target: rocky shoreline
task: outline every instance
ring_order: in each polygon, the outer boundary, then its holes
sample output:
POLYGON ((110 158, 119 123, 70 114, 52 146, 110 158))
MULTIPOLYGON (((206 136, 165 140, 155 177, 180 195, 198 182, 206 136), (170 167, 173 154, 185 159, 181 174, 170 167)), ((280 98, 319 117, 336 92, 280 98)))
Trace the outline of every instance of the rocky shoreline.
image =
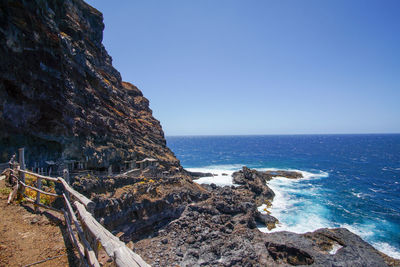
POLYGON ((300 173, 281 171, 260 172, 246 168, 233 174, 234 186, 199 185, 192 180, 213 174, 193 173, 183 170, 173 152, 168 148, 160 122, 154 118, 148 101, 137 87, 127 82, 123 82, 120 74, 112 65, 112 59, 102 44, 104 24, 102 13, 81 0, 28 1, 16 0, 0 1, 0 53, 2 60, 0 67, 0 95, 3 101, 0 107, 0 126, 5 130, 0 133, 1 162, 7 162, 19 147, 26 146, 26 168, 42 168, 59 161, 60 171, 64 168, 112 173, 128 172, 119 175, 100 177, 88 174, 77 176, 73 179, 74 188, 92 199, 96 204, 94 215, 106 227, 133 249, 153 266, 272 266, 302 265, 325 266, 400 266, 400 262, 384 255, 356 235, 345 229, 321 229, 307 234, 297 234, 288 232, 262 233, 257 228, 257 224, 263 224, 272 229, 279 220, 266 213, 260 213, 256 208, 263 204, 270 205, 275 195, 266 183, 274 177, 283 176, 292 179, 302 178, 300 173), (132 170, 135 164, 149 158, 158 162, 155 166, 140 165, 140 169, 132 170))
POLYGON ((261 214, 256 208, 261 205, 271 203, 275 195, 266 183, 275 177, 302 178, 300 173, 283 171, 261 172, 243 167, 243 169, 233 174, 233 181, 237 186, 199 185, 193 181, 194 177, 190 176, 189 172, 183 171, 170 176, 157 175, 157 170, 145 170, 134 175, 103 178, 87 177, 77 177, 74 184, 77 189, 91 197, 97 203, 95 214, 102 223, 153 266, 281 266, 302 265, 325 266, 380 266, 395 265, 399 262, 384 255, 356 235, 344 228, 328 229, 320 229, 313 232, 302 234, 287 232, 263 233, 257 229, 257 225, 263 224, 272 229, 279 220, 268 214, 261 214), (106 190, 101 190, 107 184, 106 190))

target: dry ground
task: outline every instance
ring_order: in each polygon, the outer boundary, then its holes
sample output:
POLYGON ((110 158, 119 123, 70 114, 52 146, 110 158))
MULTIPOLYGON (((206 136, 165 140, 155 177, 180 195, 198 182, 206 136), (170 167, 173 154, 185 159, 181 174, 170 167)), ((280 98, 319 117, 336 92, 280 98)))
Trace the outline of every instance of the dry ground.
POLYGON ((44 211, 40 214, 34 214, 31 204, 20 204, 14 203, 7 206, 7 197, 6 192, 1 193, 1 189, 6 187, 3 179, 0 182, 0 267, 7 266, 24 266, 53 257, 60 256, 54 259, 45 261, 45 262, 33 265, 34 266, 75 266, 76 259, 73 250, 65 248, 66 246, 71 247, 65 231, 65 227, 61 219, 60 215, 44 211))

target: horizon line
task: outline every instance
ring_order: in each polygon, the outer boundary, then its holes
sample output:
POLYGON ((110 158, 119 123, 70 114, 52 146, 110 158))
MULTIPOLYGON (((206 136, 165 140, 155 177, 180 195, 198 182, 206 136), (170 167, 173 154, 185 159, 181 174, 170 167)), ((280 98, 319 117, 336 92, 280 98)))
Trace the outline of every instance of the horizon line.
POLYGON ((165 135, 165 137, 237 137, 256 136, 309 136, 324 135, 328 136, 329 135, 400 135, 400 132, 396 133, 308 133, 280 134, 201 134, 173 135, 165 135))

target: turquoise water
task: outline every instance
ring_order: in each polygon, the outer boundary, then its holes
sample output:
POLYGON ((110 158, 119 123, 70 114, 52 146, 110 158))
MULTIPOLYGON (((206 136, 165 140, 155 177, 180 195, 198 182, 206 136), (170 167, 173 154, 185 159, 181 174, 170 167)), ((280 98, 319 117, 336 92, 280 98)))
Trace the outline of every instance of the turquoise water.
MULTIPOLYGON (((281 223, 274 231, 288 230, 301 233, 324 227, 345 227, 358 234, 365 240, 380 250, 396 258, 400 258, 400 135, 319 135, 245 136, 167 137, 168 146, 172 149, 185 168, 192 168, 219 173, 225 172, 229 174, 244 165, 261 170, 274 168, 281 169, 290 169, 302 171, 306 179, 294 181, 282 178, 275 179, 268 184, 277 194, 271 210, 281 223)), ((210 182, 214 179, 216 183, 222 185, 231 183, 229 176, 218 176, 222 179, 205 177, 204 182, 210 182)), ((261 228, 260 231, 269 231, 261 228)))

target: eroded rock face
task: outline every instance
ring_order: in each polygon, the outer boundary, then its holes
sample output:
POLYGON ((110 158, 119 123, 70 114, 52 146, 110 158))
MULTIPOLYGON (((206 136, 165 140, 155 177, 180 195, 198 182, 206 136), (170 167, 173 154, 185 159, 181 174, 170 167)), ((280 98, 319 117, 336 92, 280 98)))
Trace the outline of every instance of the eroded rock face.
POLYGON ((272 176, 264 172, 260 172, 255 170, 252 170, 244 166, 241 170, 232 174, 233 182, 240 185, 248 190, 254 194, 255 203, 259 206, 265 203, 266 199, 272 201, 275 195, 273 191, 266 185, 266 182, 272 179, 272 176))
POLYGON ((90 197, 96 203, 95 214, 96 218, 107 228, 117 234, 124 233, 119 235, 120 239, 127 242, 134 241, 153 234, 159 229, 165 226, 171 221, 180 217, 185 208, 189 203, 201 201, 209 197, 209 193, 183 173, 179 173, 172 176, 164 177, 166 176, 157 177, 150 175, 150 177, 146 170, 140 172, 137 176, 127 176, 121 175, 121 176, 99 179, 95 177, 77 178, 73 186, 90 197))
POLYGON ((314 263, 314 261, 312 257, 306 252, 302 250, 295 247, 289 246, 282 244, 277 244, 269 242, 266 242, 265 244, 269 253, 274 260, 275 262, 282 263, 287 263, 294 266, 299 265, 310 265, 314 263))
POLYGON ((0 0, 0 125, 2 129, 0 136, 1 162, 5 161, 21 146, 27 147, 27 164, 60 158, 63 152, 66 159, 89 160, 88 167, 106 167, 110 163, 131 159, 149 157, 158 158, 163 164, 178 166, 179 162, 167 147, 161 125, 152 115, 148 101, 134 85, 122 81, 119 73, 112 65, 112 60, 102 44, 104 24, 102 14, 81 0, 56 0, 52 1, 38 0, 27 1, 19 0, 0 0))

